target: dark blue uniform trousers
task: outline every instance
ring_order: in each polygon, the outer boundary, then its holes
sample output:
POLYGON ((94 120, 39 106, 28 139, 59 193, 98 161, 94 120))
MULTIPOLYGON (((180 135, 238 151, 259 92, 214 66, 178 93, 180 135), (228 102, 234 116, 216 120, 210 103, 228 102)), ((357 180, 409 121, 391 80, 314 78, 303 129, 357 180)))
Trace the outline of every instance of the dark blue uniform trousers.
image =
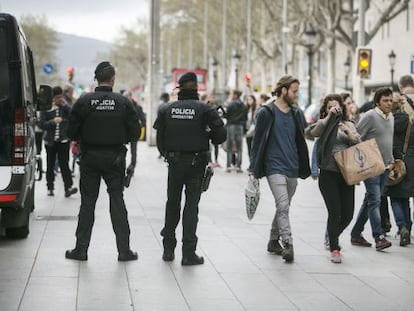
POLYGON ((87 249, 90 241, 92 229, 94 222, 94 211, 99 192, 101 177, 103 178, 107 186, 107 190, 110 200, 110 213, 113 229, 115 233, 118 252, 125 252, 130 249, 129 244, 130 228, 129 226, 127 212, 123 197, 125 165, 125 150, 119 151, 101 149, 97 150, 88 150, 82 154, 80 165, 80 179, 81 205, 78 218, 78 226, 76 231, 77 243, 77 247, 87 249))
POLYGON ((198 206, 201 195, 201 184, 205 168, 207 163, 202 160, 197 158, 193 155, 183 155, 173 159, 168 159, 169 166, 168 171, 168 184, 166 209, 165 218, 165 225, 161 232, 163 239, 163 243, 164 249, 173 250, 177 243, 175 235, 175 231, 180 219, 181 201, 183 189, 185 185, 185 203, 183 211, 182 224, 183 228, 182 247, 182 251, 183 255, 190 255, 194 253, 196 249, 198 239, 196 233, 198 221, 198 206))

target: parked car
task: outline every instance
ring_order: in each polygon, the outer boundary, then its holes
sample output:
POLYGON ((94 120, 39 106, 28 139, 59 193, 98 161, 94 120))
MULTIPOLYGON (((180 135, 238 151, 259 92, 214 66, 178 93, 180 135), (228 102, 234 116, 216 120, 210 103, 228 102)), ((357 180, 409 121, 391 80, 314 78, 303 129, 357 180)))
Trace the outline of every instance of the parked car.
POLYGON ((11 15, 0 12, 0 192, 1 226, 5 228, 6 236, 10 238, 25 238, 29 233, 29 217, 34 208, 35 200, 36 153, 35 140, 36 110, 49 110, 52 102, 52 90, 50 86, 41 86, 38 94, 36 87, 32 54, 24 35, 16 19, 11 15))

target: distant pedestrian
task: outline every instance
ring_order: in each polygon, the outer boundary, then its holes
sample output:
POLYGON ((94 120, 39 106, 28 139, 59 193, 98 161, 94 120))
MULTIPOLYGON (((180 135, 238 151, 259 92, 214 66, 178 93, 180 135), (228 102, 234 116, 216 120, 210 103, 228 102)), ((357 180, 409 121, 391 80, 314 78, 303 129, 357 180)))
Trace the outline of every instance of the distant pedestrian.
POLYGON ((351 244, 358 246, 371 247, 371 244, 362 235, 365 224, 369 218, 376 245, 376 250, 382 250, 391 246, 393 244, 385 238, 385 232, 381 225, 380 209, 381 197, 389 173, 389 169, 393 167, 394 159, 392 151, 393 147, 394 118, 391 112, 392 104, 392 90, 388 88, 379 88, 375 93, 373 101, 375 108, 367 111, 362 116, 357 126, 357 130, 363 141, 374 138, 377 143, 386 167, 386 171, 382 174, 378 176, 366 179, 364 182, 366 190, 365 196, 356 220, 351 232, 351 244))
POLYGON ((393 108, 392 112, 394 116, 393 154, 395 159, 402 159, 406 166, 406 175, 402 181, 395 185, 386 187, 385 192, 390 198, 390 199, 395 221, 398 227, 398 232, 400 236, 400 246, 405 246, 411 243, 411 234, 412 222, 410 208, 410 197, 414 197, 414 128, 410 122, 408 114, 404 110, 404 98, 396 93, 393 97, 393 108), (406 149, 404 152, 404 147, 406 144, 406 149))
POLYGON ((286 262, 294 261, 293 241, 289 215, 291 200, 296 190, 298 177, 303 178, 310 176, 310 171, 308 150, 304 135, 305 120, 302 111, 296 107, 299 89, 299 80, 291 76, 283 76, 278 82, 274 93, 277 97, 264 106, 257 112, 256 131, 252 144, 251 159, 249 170, 252 175, 256 178, 266 177, 275 200, 276 211, 272 223, 269 242, 267 247, 268 251, 282 256, 286 262), (283 242, 283 249, 279 243, 279 238, 283 242))
POLYGON ((71 172, 69 166, 69 156, 70 140, 68 136, 68 132, 69 116, 71 109, 63 97, 63 89, 59 86, 53 87, 53 103, 52 108, 48 111, 41 113, 40 127, 45 131, 44 138, 47 157, 47 169, 46 176, 48 193, 49 197, 54 195, 55 168, 56 158, 61 172, 65 191, 65 197, 68 197, 74 194, 79 190, 75 187, 73 187, 73 182, 71 172))
POLYGON ((126 149, 125 144, 132 141, 137 141, 139 137, 139 126, 138 117, 130 101, 120 94, 112 92, 115 79, 115 69, 110 62, 104 61, 97 65, 95 72, 95 78, 98 84, 94 92, 86 94, 78 99, 71 113, 68 132, 71 139, 80 143, 82 154, 80 162, 81 202, 76 233, 76 245, 74 249, 66 251, 65 258, 77 260, 86 260, 94 222, 94 212, 102 178, 105 181, 109 197, 112 226, 115 233, 118 252, 118 261, 136 260, 139 256, 130 249, 130 230, 126 206, 123 199, 126 149))
POLYGON ((204 257, 196 255, 197 239, 196 231, 198 222, 198 206, 202 190, 202 180, 208 162, 210 158, 209 151, 209 139, 214 144, 220 144, 227 138, 223 123, 216 110, 201 102, 197 92, 197 78, 194 73, 188 72, 179 78, 179 87, 178 100, 162 107, 159 111, 154 127, 157 131, 157 147, 168 163, 168 181, 167 198, 164 228, 161 232, 164 250, 162 258, 165 261, 173 261, 175 257, 174 252, 177 243, 175 231, 180 219, 181 209, 181 201, 183 189, 185 186, 185 201, 182 219, 183 224, 182 251, 182 265, 198 265, 204 263, 204 257))
MULTIPOLYGON (((158 105, 158 111, 159 109, 162 105, 165 105, 169 103, 170 101, 170 95, 168 93, 164 92, 160 95, 160 97, 158 105)), ((175 100, 177 100, 176 98, 175 100)))
MULTIPOLYGON (((218 144, 212 144, 211 142, 211 144, 213 148, 213 152, 214 158, 213 155, 211 161, 210 165, 214 168, 219 167, 221 167, 221 166, 218 160, 219 154, 219 149, 220 149, 218 144)), ((217 110, 218 108, 214 94, 209 94, 207 97, 207 104, 212 108, 218 111, 218 112, 220 116, 220 112, 217 110)))
POLYGON ((71 168, 72 176, 74 176, 75 172, 75 168, 77 163, 79 162, 81 154, 80 148, 78 143, 76 142, 72 142, 71 144, 72 162, 71 168))
POLYGON ((246 101, 248 109, 248 116, 246 124, 246 141, 248 152, 249 158, 250 160, 251 150, 251 146, 253 138, 253 137, 255 133, 256 115, 257 107, 256 97, 253 95, 248 95, 246 101))
POLYGON ((353 217, 355 196, 355 185, 351 186, 347 185, 338 167, 334 158, 334 153, 342 151, 350 146, 360 142, 360 137, 356 130, 354 123, 350 121, 347 113, 347 109, 342 100, 342 96, 335 94, 328 94, 324 99, 319 120, 310 126, 307 130, 312 137, 320 137, 317 144, 317 151, 318 165, 320 169, 319 180, 319 187, 328 211, 328 219, 327 223, 329 244, 331 255, 331 261, 334 263, 341 263, 342 259, 342 255, 338 240, 340 235, 350 223, 353 217))
MULTIPOLYGON (((133 106, 138 116, 139 128, 139 136, 140 138, 144 136, 145 136, 146 122, 146 116, 141 105, 139 105, 136 99, 132 96, 132 92, 130 91, 125 91, 123 95, 129 99, 133 106)), ((138 142, 136 141, 131 141, 130 145, 131 149, 131 162, 127 169, 128 173, 128 174, 133 175, 134 173, 135 168, 137 160, 137 148, 138 142)))
POLYGON ((226 111, 225 117, 227 120, 226 126, 227 130, 227 140, 226 144, 227 158, 227 166, 226 171, 231 173, 231 167, 234 154, 235 158, 235 166, 238 173, 242 172, 241 166, 242 162, 243 140, 244 135, 246 126, 247 116, 248 110, 246 105, 240 100, 241 92, 238 90, 233 90, 231 94, 231 101, 228 105, 226 111))
POLYGON ((351 94, 347 92, 345 92, 338 95, 342 96, 341 97, 346 108, 347 120, 351 121, 352 122, 356 125, 358 122, 360 118, 359 112, 358 108, 353 99, 351 94))
MULTIPOLYGON (((168 105, 170 102, 175 101, 179 98, 177 98, 178 89, 176 88, 171 92, 171 96, 166 92, 161 93, 159 103, 158 102, 157 115, 161 107, 168 105)), ((158 158, 159 159, 163 158, 162 157, 161 153, 159 153, 158 158)))
POLYGON ((398 84, 400 92, 404 98, 404 103, 403 107, 404 111, 408 114, 411 121, 413 122, 414 120, 414 81, 412 76, 410 75, 403 75, 400 79, 398 84))
POLYGON ((266 103, 270 98, 267 94, 263 93, 261 94, 260 95, 258 101, 258 107, 259 109, 262 105, 266 104, 266 103))

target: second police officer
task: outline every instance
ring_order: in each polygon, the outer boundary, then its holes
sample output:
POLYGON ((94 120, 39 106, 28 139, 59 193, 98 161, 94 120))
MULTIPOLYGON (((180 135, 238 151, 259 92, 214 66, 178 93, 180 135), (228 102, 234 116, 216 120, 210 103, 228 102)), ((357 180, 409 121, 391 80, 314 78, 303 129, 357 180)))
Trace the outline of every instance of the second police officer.
POLYGON ((226 129, 216 110, 199 101, 197 90, 197 78, 194 73, 188 72, 179 79, 179 87, 178 100, 160 108, 154 127, 157 131, 157 147, 168 163, 168 184, 165 221, 164 227, 161 232, 164 250, 162 258, 165 262, 174 260, 174 251, 177 243, 175 231, 180 219, 181 202, 182 192, 185 185, 185 203, 183 212, 182 265, 198 265, 204 263, 204 257, 196 255, 197 237, 196 232, 198 221, 198 205, 200 200, 203 176, 209 159, 209 139, 214 144, 220 144, 226 140, 226 129))
POLYGON ((80 180, 81 202, 76 233, 76 248, 66 251, 66 259, 87 260, 87 254, 94 222, 94 211, 100 188, 101 178, 105 181, 110 200, 110 212, 113 229, 115 233, 118 252, 118 261, 136 260, 138 257, 136 252, 130 250, 130 229, 128 221, 127 210, 123 198, 126 150, 125 143, 138 140, 139 130, 138 117, 130 101, 125 97, 112 91, 115 79, 115 69, 108 61, 99 63, 95 71, 95 78, 98 83, 95 92, 89 93, 81 97, 74 106, 70 116, 68 135, 72 140, 80 142, 82 153, 80 164, 80 180))

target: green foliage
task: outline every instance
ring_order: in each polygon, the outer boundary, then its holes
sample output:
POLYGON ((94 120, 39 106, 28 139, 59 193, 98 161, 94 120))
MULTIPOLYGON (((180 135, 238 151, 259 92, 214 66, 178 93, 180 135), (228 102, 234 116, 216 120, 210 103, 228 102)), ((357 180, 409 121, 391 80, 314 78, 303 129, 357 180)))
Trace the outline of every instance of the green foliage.
POLYGON ((149 36, 147 27, 143 20, 138 20, 136 28, 122 28, 120 35, 114 48, 110 52, 105 55, 101 55, 99 59, 105 58, 110 60, 116 67, 117 74, 116 77, 116 83, 119 88, 130 89, 138 85, 142 86, 147 82, 146 77, 148 69, 148 36, 149 36))
POLYGON ((53 29, 49 27, 45 16, 36 16, 29 15, 21 17, 20 23, 29 45, 33 51, 36 77, 38 84, 50 84, 58 82, 59 79, 57 75, 58 65, 55 54, 59 44, 57 33, 53 29), (44 73, 42 68, 45 63, 50 63, 55 67, 55 71, 52 75, 48 76, 44 73))

